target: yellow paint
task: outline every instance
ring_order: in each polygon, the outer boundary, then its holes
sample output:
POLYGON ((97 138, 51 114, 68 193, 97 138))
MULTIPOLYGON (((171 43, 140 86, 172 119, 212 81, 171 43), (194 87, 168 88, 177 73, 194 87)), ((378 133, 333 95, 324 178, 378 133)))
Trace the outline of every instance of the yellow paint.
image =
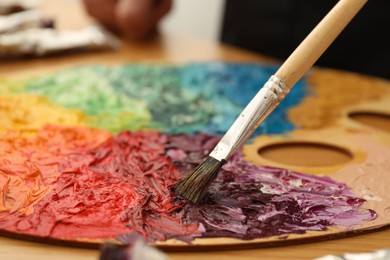
POLYGON ((13 94, 0 95, 0 133, 11 131, 18 131, 24 134, 34 134, 46 124, 56 124, 68 126, 82 126, 86 116, 81 112, 74 109, 70 109, 55 105, 49 102, 47 98, 40 96, 24 94, 12 95, 13 94))

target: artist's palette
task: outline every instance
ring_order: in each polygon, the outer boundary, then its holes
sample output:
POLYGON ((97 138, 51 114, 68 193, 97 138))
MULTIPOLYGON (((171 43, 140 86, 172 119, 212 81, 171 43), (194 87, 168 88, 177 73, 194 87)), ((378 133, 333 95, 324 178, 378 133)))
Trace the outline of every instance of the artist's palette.
POLYGON ((390 82, 331 70, 314 70, 295 86, 286 99, 262 125, 248 143, 223 168, 202 205, 190 205, 170 191, 180 177, 201 162, 247 103, 277 68, 256 64, 200 63, 183 65, 132 64, 110 67, 96 65, 73 68, 34 78, 10 78, 1 80, 0 97, 0 230, 2 234, 40 241, 89 246, 99 244, 107 240, 120 243, 131 243, 138 234, 158 246, 174 250, 192 250, 196 248, 253 247, 286 244, 346 235, 382 228, 389 224, 390 195, 385 191, 389 185, 390 155, 389 116, 390 82))

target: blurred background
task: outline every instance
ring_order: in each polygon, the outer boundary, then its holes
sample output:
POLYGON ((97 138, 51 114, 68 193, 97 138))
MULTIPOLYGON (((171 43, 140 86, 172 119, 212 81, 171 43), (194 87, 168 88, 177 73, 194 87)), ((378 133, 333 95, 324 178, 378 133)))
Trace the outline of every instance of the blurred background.
POLYGON ((163 31, 178 33, 185 35, 194 36, 198 38, 214 41, 218 41, 221 31, 225 0, 199 0, 195 1, 181 0, 176 0, 172 10, 164 20, 160 26, 163 31))

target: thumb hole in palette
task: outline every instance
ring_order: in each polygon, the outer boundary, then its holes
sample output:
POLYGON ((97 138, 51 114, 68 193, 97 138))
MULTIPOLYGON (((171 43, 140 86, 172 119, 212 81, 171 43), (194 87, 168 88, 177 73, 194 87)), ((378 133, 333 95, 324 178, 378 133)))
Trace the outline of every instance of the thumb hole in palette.
POLYGON ((353 160, 353 156, 347 149, 333 145, 313 142, 288 142, 284 143, 271 144, 258 149, 258 155, 268 160, 289 165, 313 167, 324 167, 344 164, 353 160))
POLYGON ((357 111, 353 111, 355 112, 350 112, 348 115, 349 118, 359 123, 370 127, 388 132, 390 132, 390 114, 383 113, 379 112, 357 111))

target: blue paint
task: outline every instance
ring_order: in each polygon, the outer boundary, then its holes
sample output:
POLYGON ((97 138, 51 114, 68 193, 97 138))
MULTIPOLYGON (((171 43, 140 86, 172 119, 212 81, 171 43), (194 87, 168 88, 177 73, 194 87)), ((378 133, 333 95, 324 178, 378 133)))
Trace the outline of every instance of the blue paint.
MULTIPOLYGON (((256 94, 269 78, 272 75, 276 72, 277 67, 273 66, 266 66, 258 64, 216 63, 201 63, 183 66, 181 76, 182 87, 190 89, 198 94, 205 95, 214 104, 218 104, 216 115, 206 127, 206 132, 215 133, 222 133, 226 131, 234 121, 242 110, 256 94)), ((307 95, 307 85, 302 79, 294 87, 285 99, 263 123, 254 134, 278 134, 293 130, 295 126, 287 120, 287 113, 290 108, 299 104, 303 98, 307 95)))

